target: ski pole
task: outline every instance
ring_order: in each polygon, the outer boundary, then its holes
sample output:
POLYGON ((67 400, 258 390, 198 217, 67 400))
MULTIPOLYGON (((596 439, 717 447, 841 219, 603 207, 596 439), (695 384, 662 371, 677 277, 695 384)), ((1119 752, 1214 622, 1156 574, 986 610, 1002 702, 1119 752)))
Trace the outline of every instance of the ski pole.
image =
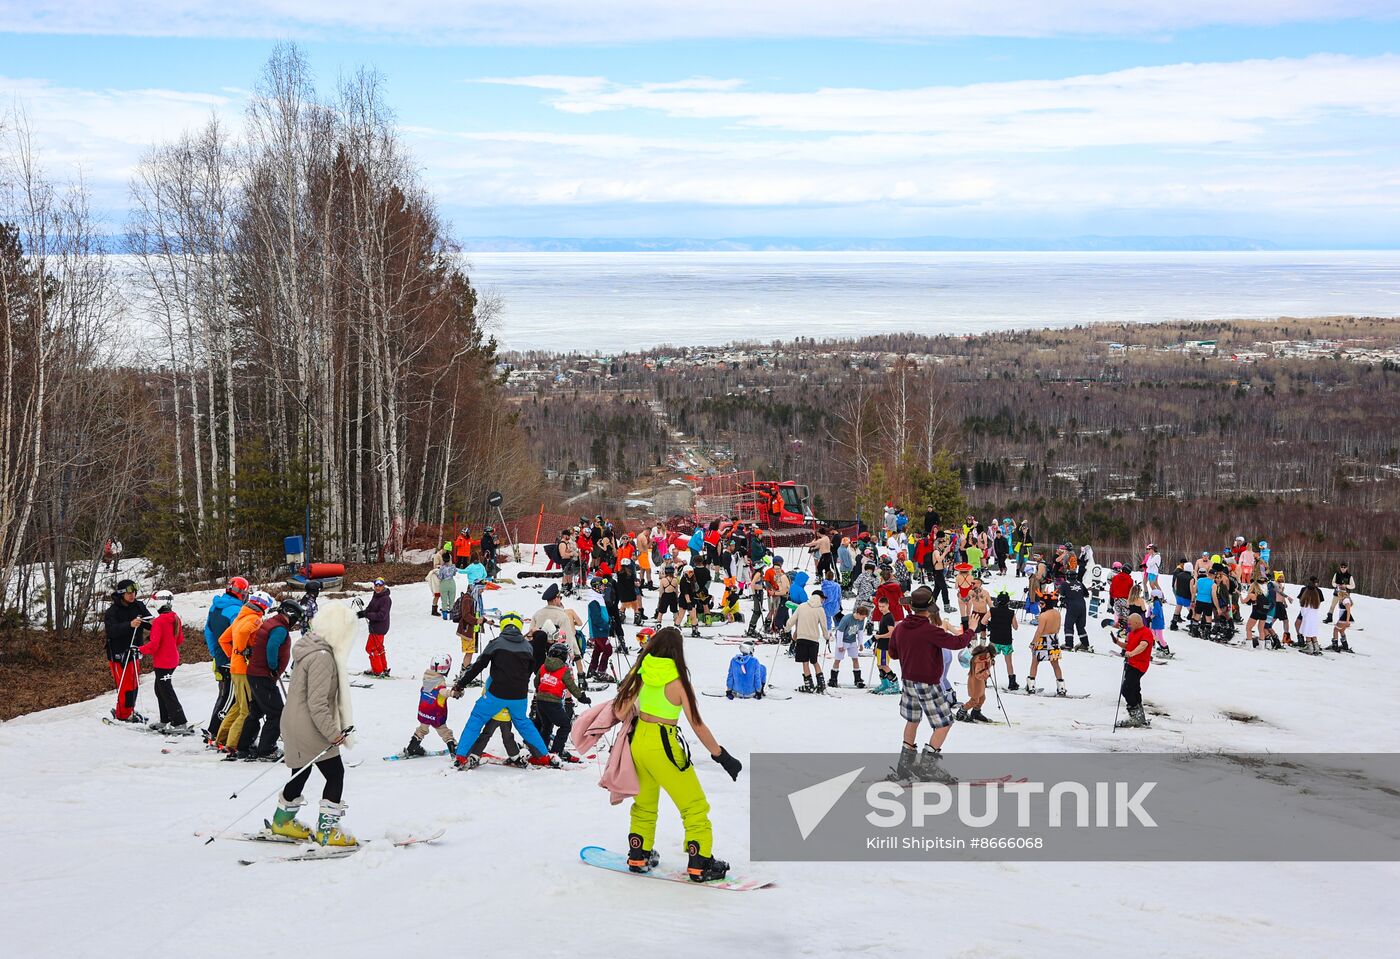
POLYGON ((1120 688, 1116 699, 1115 708, 1115 717, 1112 731, 1116 733, 1118 718, 1123 696, 1122 691, 1122 682, 1126 679, 1128 664, 1125 659, 1123 675, 1120 680, 1120 688))
MULTIPOLYGON (((354 731, 354 726, 344 728, 336 740, 332 742, 315 757, 301 768, 294 771, 290 778, 294 779, 320 760, 331 749, 344 742, 345 738, 354 731)), ((222 829, 206 840, 205 845, 210 844, 225 833, 251 812, 269 800, 277 792, 286 787, 280 787, 262 798, 259 803, 242 813, 222 829)), ((257 776, 254 781, 267 773, 270 768, 257 776)), ((236 792, 229 798, 236 798, 236 792)))
POLYGON ((992 662, 993 689, 997 699, 999 707, 1003 713, 1008 726, 1012 724, 1005 709, 1003 701, 1000 696, 999 685, 999 681, 997 677, 995 657, 994 655, 992 662))

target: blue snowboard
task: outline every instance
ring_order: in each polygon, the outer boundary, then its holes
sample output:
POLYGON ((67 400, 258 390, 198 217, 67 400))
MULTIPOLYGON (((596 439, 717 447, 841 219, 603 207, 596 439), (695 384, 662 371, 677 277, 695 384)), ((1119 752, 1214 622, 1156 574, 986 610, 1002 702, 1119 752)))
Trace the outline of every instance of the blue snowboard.
POLYGON ((633 873, 628 868, 625 854, 617 853, 598 846, 585 846, 580 851, 580 859, 587 864, 637 878, 656 879, 712 888, 740 891, 748 891, 774 886, 772 881, 733 876, 702 883, 692 883, 685 870, 669 870, 659 868, 647 873, 633 873))

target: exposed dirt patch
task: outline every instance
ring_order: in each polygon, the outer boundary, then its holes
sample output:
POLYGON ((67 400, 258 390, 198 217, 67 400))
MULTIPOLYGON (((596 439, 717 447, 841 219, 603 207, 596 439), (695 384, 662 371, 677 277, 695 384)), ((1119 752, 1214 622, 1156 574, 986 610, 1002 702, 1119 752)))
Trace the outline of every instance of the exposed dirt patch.
MULTIPOLYGON (((8 632, 0 636, 0 721, 8 720, 27 713, 81 701, 106 693, 111 694, 115 705, 114 687, 109 669, 101 630, 74 635, 60 635, 33 630, 19 632, 8 632)), ((204 643, 201 623, 186 623, 186 639, 181 648, 182 663, 187 664, 208 662, 210 658, 204 643)), ((138 708, 154 712, 155 704, 146 690, 138 708)))
POLYGON ((1226 718, 1232 721, 1245 724, 1260 724, 1269 725, 1256 715, 1237 711, 1226 710, 1221 712, 1226 718))
POLYGON ((391 586, 422 582, 433 564, 379 563, 377 564, 347 564, 344 580, 347 590, 355 583, 369 583, 378 578, 382 578, 391 586))

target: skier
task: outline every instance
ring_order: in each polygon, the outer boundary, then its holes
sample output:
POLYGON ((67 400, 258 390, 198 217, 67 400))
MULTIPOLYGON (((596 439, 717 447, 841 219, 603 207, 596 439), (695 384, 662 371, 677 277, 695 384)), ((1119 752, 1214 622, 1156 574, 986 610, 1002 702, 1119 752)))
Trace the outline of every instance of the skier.
POLYGON ((312 629, 296 642, 296 667, 292 674, 281 724, 285 748, 284 763, 300 773, 292 777, 280 793, 273 819, 267 825, 271 833, 300 841, 312 839, 323 846, 356 846, 358 841, 339 825, 346 809, 343 799, 344 767, 339 748, 352 746, 353 715, 349 687, 348 658, 355 631, 355 619, 344 603, 334 603, 321 610, 312 629), (297 811, 306 803, 302 795, 313 764, 325 780, 315 832, 296 819, 297 811))
MULTIPOLYGON (((435 571, 438 599, 443 620, 450 620, 452 608, 456 601, 456 580, 457 568, 449 553, 443 553, 442 562, 435 571)), ((438 608, 435 602, 434 614, 438 613, 438 608)))
POLYGON ((419 722, 402 755, 409 757, 420 757, 427 754, 421 743, 430 731, 435 731, 446 746, 448 755, 455 755, 457 743, 447 723, 449 690, 447 676, 451 672, 452 660, 450 654, 433 659, 423 675, 417 712, 419 722))
MULTIPOLYGON (((431 601, 430 615, 436 618, 440 613, 440 598, 441 581, 437 567, 431 567, 424 578, 430 589, 431 601)), ((450 604, 441 604, 441 608, 445 610, 450 607, 450 604)), ((450 552, 443 553, 450 561, 450 552)), ((454 563, 453 568, 455 573, 456 568, 454 563)))
POLYGON ((552 584, 543 591, 542 598, 546 605, 532 615, 530 621, 532 629, 547 629, 548 625, 554 625, 557 640, 569 645, 572 659, 577 661, 582 654, 582 650, 576 638, 576 633, 583 627, 583 622, 576 612, 564 607, 560 589, 557 585, 552 584))
POLYGON ((841 618, 842 592, 840 586, 835 580, 833 571, 829 570, 824 573, 819 585, 819 591, 827 617, 828 630, 834 630, 837 622, 841 618))
POLYGON ((242 609, 250 588, 248 581, 239 575, 229 578, 225 592, 215 597, 206 616, 204 628, 204 638, 210 654, 212 671, 218 685, 218 690, 208 725, 204 732, 206 745, 211 742, 233 700, 231 675, 229 659, 218 641, 242 609))
POLYGON ((794 639, 796 661, 802 665, 803 682, 797 691, 806 693, 825 692, 826 682, 819 661, 823 645, 829 651, 830 635, 827 625, 827 616, 823 606, 821 594, 814 592, 807 600, 799 605, 792 619, 792 632, 794 639), (813 682, 815 671, 815 688, 813 682))
POLYGON ((611 621, 606 605, 606 600, 602 592, 606 587, 605 581, 596 576, 590 583, 589 591, 584 597, 587 604, 589 635, 589 640, 592 650, 587 677, 602 682, 613 682, 614 678, 607 671, 610 667, 612 654, 611 639, 611 621))
POLYGON ((765 585, 760 570, 754 569, 749 587, 752 609, 750 619, 744 635, 748 638, 755 639, 760 637, 759 627, 764 621, 764 607, 765 585))
POLYGON ((988 618, 990 639, 997 654, 1003 656, 1008 676, 1007 691, 1015 691, 1020 688, 1017 682, 1013 654, 1013 634, 1019 624, 1015 609, 1011 605, 1009 592, 1002 588, 995 597, 988 618))
POLYGON ((184 639, 182 622, 173 609, 173 594, 168 590, 159 590, 152 597, 157 607, 157 614, 150 624, 150 640, 138 650, 142 656, 150 656, 155 675, 154 689, 159 708, 159 721, 152 726, 158 730, 182 734, 190 731, 183 708, 173 688, 172 675, 180 663, 179 647, 184 639))
POLYGON ((621 558, 612 584, 620 616, 619 627, 624 623, 628 612, 632 613, 633 625, 640 627, 643 623, 641 600, 634 562, 631 558, 621 558))
POLYGON ((747 698, 762 699, 766 683, 767 669, 754 654, 754 643, 744 642, 739 645, 739 652, 730 660, 726 682, 726 697, 732 700, 736 698, 747 698))
POLYGON ((540 737, 549 745, 550 751, 562 761, 575 762, 580 761, 566 752, 565 747, 572 726, 573 708, 570 697, 586 705, 591 703, 589 696, 576 683, 571 665, 572 652, 569 644, 556 641, 549 647, 546 658, 534 676, 536 721, 540 737))
POLYGON ((1189 620, 1190 615, 1192 588, 1192 575, 1186 558, 1182 557, 1178 563, 1172 577, 1172 583, 1175 603, 1175 607, 1169 628, 1174 631, 1178 629, 1184 611, 1189 620))
POLYGON ((118 583, 111 597, 112 602, 104 614, 106 649, 110 672, 117 689, 117 703, 110 715, 119 722, 146 723, 146 718, 134 711, 139 688, 139 651, 135 645, 141 629, 149 624, 151 615, 146 605, 136 598, 137 588, 135 582, 128 578, 118 583))
POLYGON ((304 616, 301 626, 301 630, 304 634, 310 627, 310 623, 314 618, 318 609, 318 599, 322 588, 319 580, 308 580, 305 585, 303 595, 298 602, 302 609, 304 616))
POLYGON ((836 645, 833 664, 830 672, 829 687, 838 688, 840 663, 849 657, 852 663, 854 677, 853 681, 856 688, 865 688, 865 683, 862 678, 859 658, 863 642, 863 634, 870 615, 869 606, 857 605, 852 613, 842 617, 835 629, 836 645))
POLYGON ((497 551, 497 546, 494 535, 494 528, 490 525, 486 525, 479 543, 479 548, 487 573, 488 578, 494 579, 499 571, 497 551))
POLYGON ((1112 567, 1114 572, 1109 584, 1109 596, 1114 612, 1114 620, 1120 627, 1125 624, 1128 611, 1128 599, 1135 583, 1132 576, 1121 562, 1113 562, 1112 567))
POLYGON ((971 614, 969 626, 957 634, 946 631, 934 603, 934 591, 923 585, 911 594, 911 613, 894 628, 890 654, 901 663, 900 714, 905 721, 900 754, 893 778, 953 782, 952 777, 941 769, 941 750, 954 721, 956 704, 944 687, 944 651, 961 649, 970 645, 983 616, 979 611, 971 614), (917 737, 921 721, 926 716, 933 728, 929 742, 918 752, 917 737))
POLYGON ((1089 651, 1090 647, 1086 626, 1087 618, 1087 601, 1088 589, 1079 577, 1071 577, 1064 580, 1061 593, 1064 610, 1064 649, 1068 651, 1074 647, 1074 635, 1078 634, 1078 650, 1089 651))
POLYGON ((1131 613, 1127 621, 1129 630, 1125 638, 1114 637, 1113 642, 1124 651, 1125 661, 1121 692, 1128 710, 1128 719, 1118 723, 1118 727, 1129 728, 1151 726, 1142 705, 1141 680, 1151 663, 1151 655, 1154 639, 1151 628, 1145 626, 1142 616, 1137 613, 1131 613))
POLYGON ((680 597, 680 581, 674 565, 670 563, 665 563, 662 568, 659 580, 657 603, 655 618, 659 626, 666 612, 671 612, 673 619, 673 625, 679 627, 682 622, 679 603, 680 597))
POLYGON ((1061 626, 1061 614, 1057 608, 1058 596, 1052 591, 1042 591, 1036 632, 1032 640, 1032 657, 1025 687, 1026 694, 1033 695, 1037 692, 1035 681, 1039 663, 1043 659, 1048 659, 1056 679, 1056 696, 1067 695, 1061 664, 1058 634, 1061 626))
MULTIPOLYGON (((1164 604, 1165 596, 1155 575, 1149 579, 1148 590, 1149 612, 1150 620, 1149 624, 1154 637, 1154 648, 1159 656, 1169 659, 1174 656, 1164 637, 1165 619, 1164 604)), ((1068 638, 1068 629, 1065 636, 1068 638)))
POLYGON ((384 649, 384 640, 389 629, 392 600, 386 581, 381 578, 375 578, 373 585, 374 594, 365 608, 357 612, 357 616, 367 621, 369 629, 369 636, 365 647, 370 659, 370 668, 367 675, 383 678, 389 677, 390 671, 384 649))
POLYGON ((1347 562, 1341 562, 1332 577, 1331 583, 1333 590, 1333 596, 1327 613, 1322 622, 1326 624, 1331 624, 1342 595, 1343 587, 1348 592, 1356 588, 1347 562))
POLYGON ((559 766, 559 759, 551 755, 539 732, 528 717, 527 698, 532 671, 533 651, 521 632, 523 621, 518 613, 506 612, 500 617, 500 634, 488 644, 474 663, 459 674, 453 686, 453 698, 460 698, 468 683, 489 666, 491 672, 459 738, 455 762, 459 768, 470 768, 469 753, 462 750, 474 743, 489 720, 504 709, 532 753, 531 764, 559 766))
POLYGON ((283 600, 252 634, 247 662, 247 678, 251 700, 248 719, 243 730, 240 752, 251 753, 250 759, 275 763, 279 757, 277 747, 284 708, 279 680, 290 662, 291 631, 304 621, 304 610, 293 600, 283 600), (253 740, 259 721, 263 720, 261 734, 254 746, 253 740))
POLYGON ((472 546, 470 527, 463 527, 453 542, 453 551, 456 565, 460 569, 465 569, 470 561, 472 546))
POLYGON ((1346 632, 1354 620, 1353 613, 1353 601, 1348 587, 1343 585, 1337 587, 1334 593, 1334 607, 1338 610, 1333 635, 1329 648, 1333 652, 1353 652, 1346 639, 1346 632))
POLYGON ((698 778, 688 747, 677 726, 682 711, 704 748, 736 782, 743 765, 718 744, 701 718, 685 660, 683 637, 677 628, 659 629, 619 686, 613 709, 620 716, 635 710, 635 722, 628 743, 639 786, 631 810, 628 865, 633 872, 649 872, 660 860, 654 849, 660 790, 664 789, 676 805, 684 826, 690 879, 699 883, 725 877, 729 864, 712 856, 712 831, 708 803, 698 778))
POLYGON ((1318 642, 1322 617, 1321 608, 1323 594, 1316 577, 1310 577, 1309 582, 1299 594, 1299 612, 1295 625, 1298 633, 1300 649, 1314 655, 1321 655, 1318 642))
POLYGON ((242 751, 244 726, 250 714, 252 696, 247 674, 251 643, 264 615, 276 604, 269 594, 261 590, 251 594, 243 609, 219 640, 229 659, 232 677, 234 700, 216 735, 216 746, 226 751, 225 760, 248 759, 250 754, 242 751))
POLYGON ((994 723, 980 711, 986 700, 986 687, 991 675, 991 670, 994 653, 992 643, 980 641, 968 647, 967 653, 959 653, 960 657, 967 655, 966 669, 968 669, 967 682, 968 699, 966 704, 958 706, 955 716, 958 721, 971 721, 985 723, 994 723))
POLYGON ((877 694, 890 694, 900 691, 896 675, 889 665, 890 659, 890 644, 896 624, 895 618, 890 611, 888 598, 879 596, 875 601, 873 616, 876 625, 873 639, 874 651, 874 665, 880 678, 880 684, 871 692, 877 694))

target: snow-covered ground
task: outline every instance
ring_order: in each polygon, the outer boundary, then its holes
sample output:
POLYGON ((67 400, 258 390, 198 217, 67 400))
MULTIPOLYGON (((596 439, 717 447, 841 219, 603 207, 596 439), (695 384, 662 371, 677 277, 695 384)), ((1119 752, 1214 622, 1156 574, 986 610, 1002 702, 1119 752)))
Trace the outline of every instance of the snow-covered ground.
MULTIPOLYGON (((346 773, 347 826, 364 839, 442 825, 448 834, 434 845, 395 850, 378 843, 340 861, 242 867, 236 860, 282 854, 284 848, 195 838, 247 812, 237 828, 256 829, 288 773, 285 766, 221 762, 198 743, 103 726, 111 695, 0 724, 0 923, 8 956, 248 957, 272 953, 326 957, 398 955, 691 955, 1068 956, 1284 956, 1320 954, 1343 944, 1351 956, 1393 955, 1398 864, 990 863, 748 863, 748 780, 731 783, 719 766, 702 758, 697 767, 713 809, 717 853, 741 872, 774 878, 777 888, 740 894, 630 879, 582 866, 576 853, 586 843, 624 849, 629 807, 610 807, 590 765, 555 771, 484 767, 472 773, 449 772, 445 758, 386 763, 379 758, 402 749, 416 724, 417 678, 433 654, 459 652, 452 625, 430 616, 427 586, 397 586, 387 650, 396 678, 354 691, 360 765, 346 773), (232 801, 229 794, 263 771, 267 775, 232 801)), ((1392 752, 1400 748, 1400 719, 1387 669, 1400 603, 1358 596, 1350 642, 1363 655, 1315 657, 1217 645, 1168 632, 1178 658, 1151 669, 1143 686, 1148 703, 1168 712, 1151 730, 1110 732, 1121 665, 1108 656, 1074 654, 1064 661, 1070 689, 1092 697, 1071 701, 1001 694, 1014 726, 957 726, 948 740, 948 752, 1232 749, 1252 751, 1392 752), (1257 715, 1259 723, 1234 722, 1225 712, 1257 715)), ((843 697, 732 702, 702 697, 704 718, 730 752, 897 750, 901 729, 896 700, 847 690, 843 697)), ((714 628, 687 649, 697 688, 720 688, 733 646, 714 644, 714 628)), ((206 721, 215 691, 207 664, 181 668, 175 684, 192 721, 206 721)), ((546 580, 523 579, 487 596, 489 606, 533 613, 546 580)), ((663 797, 657 849, 672 863, 682 859, 679 819, 663 797)), ((199 624, 212 593, 180 596, 177 610, 199 624)), ((791 687, 798 667, 778 656, 769 681, 791 687)), ((451 724, 460 730, 475 692, 451 704, 451 724)), ((1025 675, 1029 630, 1018 632, 1018 675, 1025 675)), ((156 705, 146 676, 139 708, 154 715, 156 705)), ((351 660, 357 670, 368 665, 362 647, 351 660)), ((313 774, 308 795, 315 802, 321 781, 313 774)), ((1093 624, 1098 647, 1110 646, 1093 624)))

